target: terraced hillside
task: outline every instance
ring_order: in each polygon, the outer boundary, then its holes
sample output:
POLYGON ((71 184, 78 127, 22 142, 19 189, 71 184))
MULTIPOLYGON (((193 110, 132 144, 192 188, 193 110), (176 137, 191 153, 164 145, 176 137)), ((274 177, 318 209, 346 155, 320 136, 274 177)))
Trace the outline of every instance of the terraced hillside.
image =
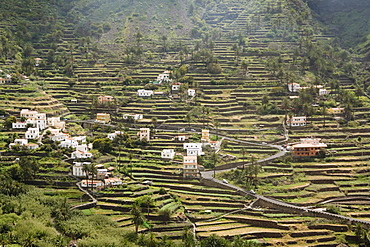
MULTIPOLYGON (((221 138, 226 136, 258 144, 285 141, 283 122, 288 116, 305 115, 308 121, 306 126, 288 128, 289 136, 288 145, 308 136, 320 137, 328 145, 326 157, 306 160, 287 157, 277 161, 263 164, 256 177, 255 192, 305 207, 318 206, 360 219, 369 220, 369 167, 368 134, 369 98, 359 89, 358 80, 339 57, 340 48, 331 43, 332 36, 322 33, 305 4, 299 1, 238 1, 228 0, 208 6, 207 12, 199 14, 206 30, 196 29, 191 39, 171 35, 166 39, 144 37, 135 41, 126 47, 146 47, 148 52, 139 54, 124 48, 105 51, 76 37, 70 25, 65 24, 54 55, 73 61, 70 77, 65 77, 60 69, 48 63, 39 69, 43 73, 42 82, 24 81, 22 85, 0 85, 4 95, 1 107, 12 115, 26 106, 55 116, 69 112, 66 119, 83 120, 94 119, 97 112, 109 112, 112 116, 111 126, 93 126, 94 130, 86 129, 92 140, 103 137, 112 130, 123 130, 135 141, 138 127, 151 127, 154 133, 149 143, 128 147, 117 143, 109 155, 103 154, 94 162, 115 167, 117 176, 126 175, 125 185, 97 193, 98 202, 96 207, 83 210, 85 214, 104 214, 116 221, 119 227, 134 229, 130 209, 137 199, 149 195, 153 200, 147 209, 143 202, 143 212, 156 236, 180 239, 185 226, 192 228, 200 239, 214 234, 228 238, 239 236, 248 239, 257 239, 267 245, 278 246, 335 246, 342 242, 355 246, 355 234, 352 226, 315 218, 283 213, 273 208, 254 208, 252 199, 240 196, 237 192, 204 186, 197 180, 186 180, 181 177, 183 144, 175 141, 176 136, 186 133, 192 143, 200 140, 199 129, 210 128, 214 139, 222 140, 218 165, 240 164, 238 170, 219 175, 231 183, 244 187, 246 178, 241 176, 243 164, 270 156, 278 151, 267 146, 247 144, 221 138), (178 96, 172 95, 170 83, 157 85, 152 83, 164 70, 171 70, 175 79, 184 83, 178 96), (161 161, 160 150, 174 148, 178 156, 172 161, 161 161), (116 103, 109 105, 96 105, 96 98, 102 95, 113 95, 116 103), (137 97, 137 90, 145 88, 164 93, 147 98, 137 97), (287 83, 298 82, 310 88, 301 92, 288 92, 287 83), (337 116, 328 114, 325 109, 336 106, 345 107, 345 112, 337 116), (143 114, 144 119, 132 122, 123 120, 123 114, 143 114), (313 86, 321 84, 331 91, 329 95, 319 95, 313 86), (196 97, 187 97, 186 88, 195 88, 196 97), (151 181, 153 185, 143 184, 142 181, 151 181), (167 40, 168 48, 162 48, 167 40)), ((66 194, 74 204, 89 200, 74 189, 64 166, 65 187, 51 184, 51 179, 62 179, 49 169, 38 174, 40 187, 44 187, 47 194, 66 194)), ((11 164, 19 154, 2 157, 2 161, 11 164)), ((39 48, 38 55, 47 61, 47 51, 39 48)), ((202 161, 210 167, 211 155, 207 154, 202 161)), ((134 15, 129 26, 141 23, 134 15)), ((117 47, 120 43, 111 45, 106 40, 102 47, 117 47)), ((141 232, 148 233, 147 227, 140 227, 141 232)), ((199 6, 199 12, 207 9, 199 6)))

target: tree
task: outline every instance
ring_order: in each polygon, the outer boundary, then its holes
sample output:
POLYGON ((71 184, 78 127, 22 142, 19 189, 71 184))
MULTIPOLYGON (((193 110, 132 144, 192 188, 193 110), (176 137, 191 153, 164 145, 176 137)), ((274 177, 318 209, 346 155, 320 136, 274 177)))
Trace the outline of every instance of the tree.
POLYGON ((193 232, 191 230, 188 226, 186 227, 185 227, 184 231, 183 231, 181 239, 182 239, 183 247, 195 247, 197 244, 196 239, 193 232))
POLYGON ((111 140, 108 138, 102 138, 98 139, 95 139, 93 142, 93 147, 94 149, 98 149, 100 153, 101 152, 104 153, 108 153, 112 151, 113 147, 113 145, 112 140, 111 140))
POLYGON ((150 207, 153 206, 154 206, 154 200, 152 196, 148 195, 143 195, 145 196, 140 197, 135 200, 135 204, 136 203, 140 206, 145 206, 147 209, 147 216, 149 216, 150 211, 150 207))
POLYGON ((212 167, 214 171, 214 178, 216 173, 215 170, 216 172, 216 166, 219 161, 219 157, 217 153, 215 152, 214 151, 211 155, 212 167))
POLYGON ((266 95, 263 95, 262 100, 262 105, 267 105, 269 103, 269 99, 268 95, 264 94, 266 95))
POLYGON ((132 222, 134 223, 135 227, 135 232, 138 233, 138 230, 139 226, 143 224, 145 220, 144 216, 142 214, 141 209, 138 204, 134 203, 131 208, 130 213, 132 216, 132 222))
POLYGON ((157 117, 152 117, 151 119, 152 125, 153 123, 154 128, 156 128, 156 125, 158 121, 157 117))
POLYGON ((12 128, 12 123, 15 123, 17 120, 15 116, 11 116, 7 118, 6 118, 4 122, 4 126, 7 130, 8 129, 12 128))
POLYGON ((324 106, 323 105, 321 109, 321 113, 323 116, 324 124, 323 125, 324 129, 326 126, 326 119, 327 109, 325 105, 324 106))
POLYGON ((216 235, 217 234, 213 234, 211 235, 205 239, 202 240, 200 246, 203 247, 230 247, 230 246, 229 242, 225 239, 216 235))

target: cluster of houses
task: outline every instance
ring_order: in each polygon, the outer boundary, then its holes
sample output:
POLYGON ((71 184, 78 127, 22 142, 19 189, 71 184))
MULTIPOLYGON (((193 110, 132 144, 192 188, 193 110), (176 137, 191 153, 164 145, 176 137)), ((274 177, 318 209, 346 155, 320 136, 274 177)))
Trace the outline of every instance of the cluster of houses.
MULTIPOLYGON (((183 143, 183 148, 186 154, 183 157, 183 178, 200 178, 200 171, 204 170, 204 167, 198 164, 197 160, 197 156, 201 156, 205 154, 203 151, 203 147, 209 145, 215 150, 219 149, 220 143, 219 141, 210 141, 210 134, 208 129, 202 129, 201 142, 199 143, 183 143)), ((166 159, 173 159, 176 153, 174 149, 163 149, 161 153, 161 158, 166 159)), ((187 139, 186 135, 179 135, 174 139, 183 142, 187 139)))
POLYGON ((86 188, 94 188, 101 189, 101 188, 117 186, 122 184, 122 180, 121 179, 117 177, 113 177, 112 172, 115 168, 114 167, 104 168, 104 165, 100 164, 94 166, 96 170, 95 179, 94 179, 92 174, 87 174, 86 171, 85 166, 91 166, 91 162, 73 162, 72 171, 72 175, 80 178, 84 178, 88 177, 91 179, 82 179, 81 182, 81 187, 86 188))
MULTIPOLYGON (((307 122, 307 120, 305 116, 297 116, 286 120, 286 122, 287 126, 291 127, 295 127, 306 126, 307 122)), ((297 93, 300 91, 304 89, 308 89, 310 87, 303 87, 298 83, 289 83, 288 86, 288 91, 292 93, 297 93)), ((334 107, 326 109, 328 115, 340 115, 344 113, 345 109, 340 107, 334 107)), ((318 95, 321 96, 329 94, 330 92, 321 85, 314 85, 313 87, 317 89, 318 91, 318 95)), ((290 99, 299 98, 299 96, 295 95, 291 96, 290 95, 290 99)), ((340 116, 334 116, 334 119, 338 119, 336 120, 343 118, 340 116)), ((313 104, 312 106, 318 106, 317 104, 313 104)))
MULTIPOLYGON (((171 80, 170 77, 171 72, 169 71, 164 71, 163 73, 158 75, 157 80, 152 82, 154 84, 171 83, 171 92, 169 96, 171 98, 179 98, 179 96, 181 84, 180 82, 172 82, 172 78, 171 80)), ((138 97, 146 98, 154 96, 163 96, 166 94, 163 92, 154 92, 153 90, 139 89, 137 92, 138 97)), ((187 92, 188 97, 194 97, 196 94, 196 90, 194 89, 188 89, 187 92)))
POLYGON ((65 127, 65 122, 61 121, 59 117, 51 117, 47 118, 45 113, 41 113, 27 109, 22 109, 20 113, 20 119, 22 120, 11 124, 13 129, 27 129, 25 133, 25 139, 15 139, 14 142, 9 144, 9 147, 12 148, 17 145, 25 147, 29 149, 37 149, 40 145, 33 143, 28 143, 28 140, 38 140, 42 131, 49 127, 56 128, 63 130, 65 127))
MULTIPOLYGON (((302 90, 310 88, 308 87, 303 87, 298 83, 289 83, 288 86, 288 91, 294 93, 296 93, 302 90)), ((319 96, 321 96, 329 94, 330 92, 321 85, 314 85, 313 87, 319 90, 318 91, 319 96)))

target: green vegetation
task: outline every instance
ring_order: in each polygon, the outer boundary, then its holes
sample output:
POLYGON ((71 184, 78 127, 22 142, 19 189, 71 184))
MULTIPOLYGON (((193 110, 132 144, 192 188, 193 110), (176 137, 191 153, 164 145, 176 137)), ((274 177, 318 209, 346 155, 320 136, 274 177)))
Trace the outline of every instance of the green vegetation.
POLYGON ((264 208, 253 210, 248 207, 253 201, 233 191, 205 186, 196 179, 183 179, 182 172, 183 143, 177 137, 184 134, 187 142, 201 142, 200 129, 210 129, 212 141, 220 141, 220 148, 203 147, 204 154, 197 161, 207 169, 216 170, 217 166, 239 164, 239 169, 216 175, 230 183, 258 193, 302 206, 320 207, 334 213, 369 220, 367 197, 369 192, 369 92, 370 84, 367 60, 368 52, 367 2, 363 0, 351 1, 281 0, 277 1, 189 0, 137 0, 106 0, 42 1, 14 1, 0 7, 0 78, 11 76, 12 80, 0 85, 0 144, 0 227, 1 244, 29 246, 65 246, 72 240, 83 246, 259 246, 261 245, 244 239, 261 239, 268 244, 279 246, 287 245, 306 246, 315 244, 332 245, 345 243, 351 246, 368 243, 368 230, 360 227, 332 226, 331 221, 280 213, 276 210, 264 208), (83 167, 88 181, 98 177, 96 165, 101 163, 114 176, 123 179, 123 185, 113 187, 88 188, 99 201, 89 209, 71 210, 71 206, 91 202, 91 198, 75 187, 76 181, 69 174, 73 160, 69 159, 73 149, 60 147, 51 140, 51 132, 45 133, 40 149, 32 150, 18 146, 10 149, 9 144, 24 136, 25 129, 12 129, 12 123, 26 120, 20 118, 19 112, 23 107, 67 119, 66 131, 72 136, 85 135, 92 148, 93 158, 79 161, 92 161, 83 167), (282 122, 294 116, 307 116, 307 126, 289 128, 289 144, 308 136, 320 137, 328 146, 325 157, 298 159, 288 156, 270 163, 255 162, 278 152, 275 148, 254 144, 284 142, 285 137, 282 122), (170 82, 157 83, 157 75, 168 70, 173 81, 182 83, 179 90, 173 90, 170 82), (90 121, 103 112, 111 114, 111 125, 103 125, 90 121), (151 128, 151 141, 139 140, 137 133, 138 128, 151 128), (160 159, 161 149, 174 149, 176 154, 173 161, 160 159), (138 97, 138 89, 154 90, 152 97, 138 97), (288 90, 289 83, 298 83, 305 88, 293 93, 288 90), (100 103, 97 98, 103 95, 114 96, 114 101, 100 103), (143 114, 143 119, 123 118, 124 114, 143 114), (345 10, 337 8, 330 9, 332 2, 344 4, 345 10), (332 107, 344 108, 342 113, 329 113, 332 107), (115 131, 119 131, 113 141, 106 136, 115 131), (224 135, 248 143, 226 140, 224 135), (332 30, 331 21, 342 28, 332 30), (195 89, 195 96, 188 95, 188 89, 195 89), (41 189, 28 187, 23 184, 33 184, 41 189), (328 94, 320 93, 320 87, 327 90, 328 94), (360 2, 361 10, 355 7, 360 2))

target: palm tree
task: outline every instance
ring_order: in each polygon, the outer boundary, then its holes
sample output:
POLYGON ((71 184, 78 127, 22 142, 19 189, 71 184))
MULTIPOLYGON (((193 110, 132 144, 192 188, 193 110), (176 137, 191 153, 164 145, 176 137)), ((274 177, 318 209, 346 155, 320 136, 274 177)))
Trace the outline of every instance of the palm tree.
POLYGON ((186 247, 195 247, 196 245, 196 241, 195 237, 193 233, 190 229, 189 227, 185 227, 183 232, 182 237, 183 246, 186 247))
POLYGON ((132 160, 134 156, 133 153, 130 152, 128 155, 129 161, 129 165, 131 169, 130 170, 131 178, 132 176, 132 160))
POLYGON ((139 226, 143 224, 145 219, 144 218, 142 214, 141 210, 138 204, 134 203, 132 206, 131 211, 130 209, 130 214, 133 216, 132 221, 134 223, 135 227, 135 232, 138 233, 138 230, 139 226))
POLYGON ((212 167, 214 171, 214 178, 215 176, 216 166, 219 160, 218 154, 215 152, 214 151, 211 155, 212 165, 212 167))
POLYGON ((326 119, 327 109, 325 105, 323 107, 322 105, 321 112, 322 113, 324 122, 323 126, 325 129, 326 125, 326 119))

